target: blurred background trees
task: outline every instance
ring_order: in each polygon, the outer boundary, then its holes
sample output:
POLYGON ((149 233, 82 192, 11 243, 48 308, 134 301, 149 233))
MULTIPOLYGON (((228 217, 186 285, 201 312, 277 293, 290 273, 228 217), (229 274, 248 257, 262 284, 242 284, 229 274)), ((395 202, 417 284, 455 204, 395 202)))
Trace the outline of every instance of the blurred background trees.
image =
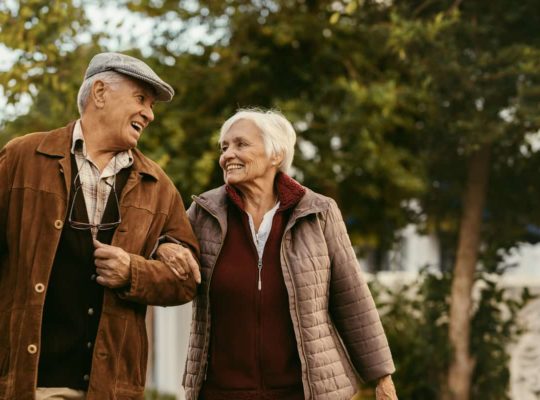
POLYGON ((91 55, 110 48, 106 42, 117 34, 114 26, 105 31, 93 32, 86 11, 88 4, 107 6, 113 3, 126 15, 154 21, 142 47, 134 35, 121 50, 144 58, 178 92, 171 103, 156 105, 156 120, 142 138, 139 147, 167 171, 189 204, 189 196, 223 183, 217 163, 217 135, 220 124, 239 107, 257 106, 279 108, 294 124, 299 137, 293 175, 305 185, 337 199, 359 255, 370 258, 373 270, 388 268, 385 256, 398 240, 401 228, 414 223, 420 232, 436 234, 441 244, 440 276, 427 274, 412 290, 417 295, 397 302, 408 289, 391 294, 386 320, 399 368, 395 378, 402 398, 432 399, 446 392, 446 398, 506 398, 507 373, 488 374, 486 365, 499 365, 503 348, 514 336, 515 314, 500 311, 511 303, 495 285, 488 284, 474 304, 470 292, 475 281, 489 282, 491 274, 502 274, 508 266, 503 262, 504 253, 521 242, 538 242, 540 186, 536 177, 540 164, 538 151, 540 38, 535 32, 540 21, 537 1, 527 0, 511 5, 502 0, 488 2, 359 0, 214 0, 62 1, 18 0, 0 5, 0 43, 14 51, 14 67, 0 73, 0 87, 10 105, 27 95, 33 100, 28 112, 14 119, 1 121, 0 145, 15 135, 58 127, 77 117, 76 94, 91 55), (424 353, 428 347, 439 353, 436 362, 424 353), (496 338, 486 344, 479 337, 496 338))

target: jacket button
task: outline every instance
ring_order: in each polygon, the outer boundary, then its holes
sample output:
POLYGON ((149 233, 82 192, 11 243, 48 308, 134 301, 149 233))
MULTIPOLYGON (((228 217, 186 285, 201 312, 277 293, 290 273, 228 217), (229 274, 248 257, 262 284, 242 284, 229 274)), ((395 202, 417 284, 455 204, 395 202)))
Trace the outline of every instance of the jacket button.
POLYGON ((93 314, 94 316, 94 310, 93 308, 89 308, 88 311, 88 315, 92 316, 93 314))
POLYGON ((43 293, 45 289, 45 288, 44 284, 40 283, 37 283, 35 286, 35 291, 38 293, 43 293))
POLYGON ((33 354, 35 354, 37 351, 37 346, 33 344, 30 344, 27 348, 28 353, 33 354))
POLYGON ((88 374, 86 374, 83 376, 83 380, 85 381, 89 381, 90 377, 88 374))
POLYGON ((59 220, 55 220, 54 225, 55 228, 58 229, 62 229, 63 225, 63 221, 59 220))

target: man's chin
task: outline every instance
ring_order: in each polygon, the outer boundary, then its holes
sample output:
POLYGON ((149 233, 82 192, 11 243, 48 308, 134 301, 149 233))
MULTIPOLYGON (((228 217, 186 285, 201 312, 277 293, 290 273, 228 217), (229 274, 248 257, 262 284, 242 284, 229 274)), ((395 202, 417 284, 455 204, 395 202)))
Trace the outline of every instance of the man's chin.
POLYGON ((138 143, 139 137, 136 138, 132 137, 127 144, 127 147, 129 147, 125 150, 130 149, 137 147, 138 143))

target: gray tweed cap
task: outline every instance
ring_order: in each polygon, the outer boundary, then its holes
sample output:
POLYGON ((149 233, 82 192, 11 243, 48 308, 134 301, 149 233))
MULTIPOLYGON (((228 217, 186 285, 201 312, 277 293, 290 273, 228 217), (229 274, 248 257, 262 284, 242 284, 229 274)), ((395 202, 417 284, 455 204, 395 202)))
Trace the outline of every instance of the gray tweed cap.
POLYGON ((96 54, 91 60, 86 71, 84 78, 85 80, 99 73, 107 71, 114 71, 148 83, 156 90, 156 101, 170 101, 174 95, 174 91, 172 87, 164 81, 144 62, 136 58, 119 53, 109 52, 96 54))

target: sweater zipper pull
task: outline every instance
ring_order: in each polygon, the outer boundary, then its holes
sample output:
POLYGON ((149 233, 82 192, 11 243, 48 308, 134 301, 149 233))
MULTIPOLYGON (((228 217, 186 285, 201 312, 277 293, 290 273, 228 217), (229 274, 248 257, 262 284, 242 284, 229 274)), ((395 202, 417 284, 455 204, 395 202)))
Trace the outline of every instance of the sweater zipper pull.
POLYGON ((262 259, 259 259, 258 264, 258 290, 261 291, 262 287, 261 277, 262 267, 262 259))

